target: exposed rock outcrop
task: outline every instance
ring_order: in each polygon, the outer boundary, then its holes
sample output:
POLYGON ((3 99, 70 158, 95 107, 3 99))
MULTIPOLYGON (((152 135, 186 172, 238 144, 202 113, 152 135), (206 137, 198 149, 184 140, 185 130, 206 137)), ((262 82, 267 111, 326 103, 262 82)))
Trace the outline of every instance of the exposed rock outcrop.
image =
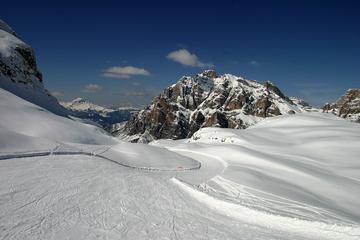
POLYGON ((245 128, 253 124, 266 117, 270 117, 285 114, 290 114, 303 111, 301 107, 296 105, 275 86, 269 82, 263 84, 232 75, 226 74, 220 76, 213 70, 207 70, 195 76, 184 76, 178 82, 167 88, 163 92, 153 99, 152 103, 143 110, 135 114, 129 122, 124 127, 121 132, 122 137, 134 142, 138 141, 145 142, 143 135, 148 139, 180 139, 191 137, 193 133, 203 127, 245 128))
POLYGON ((338 116, 344 118, 351 120, 351 121, 360 122, 360 89, 350 89, 334 103, 330 104, 330 103, 325 104, 323 108, 323 112, 329 112, 333 113, 338 116))

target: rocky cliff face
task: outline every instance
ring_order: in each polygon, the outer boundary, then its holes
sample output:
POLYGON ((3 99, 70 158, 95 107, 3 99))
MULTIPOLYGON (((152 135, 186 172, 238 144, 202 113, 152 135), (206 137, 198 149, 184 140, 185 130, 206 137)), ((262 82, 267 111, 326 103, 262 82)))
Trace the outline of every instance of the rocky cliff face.
POLYGON ((57 101, 44 87, 41 73, 38 69, 34 52, 30 46, 23 42, 15 32, 4 22, 0 19, 0 87, 24 99, 55 113, 64 115, 66 111, 61 107, 57 101))
POLYGON ((330 104, 328 103, 323 107, 323 111, 326 112, 330 112, 335 114, 343 118, 349 119, 349 120, 357 122, 360 122, 360 89, 349 89, 347 92, 334 103, 330 104))
POLYGON ((212 70, 207 70, 195 76, 184 76, 178 82, 167 88, 159 95, 153 99, 152 104, 143 110, 133 116, 131 120, 124 126, 121 132, 126 139, 135 142, 146 142, 156 139, 179 139, 191 137, 193 133, 203 127, 245 128, 259 121, 264 118, 285 114, 293 114, 304 110, 298 105, 296 105, 275 86, 269 82, 263 84, 232 75, 228 74, 218 76, 216 72, 212 70))

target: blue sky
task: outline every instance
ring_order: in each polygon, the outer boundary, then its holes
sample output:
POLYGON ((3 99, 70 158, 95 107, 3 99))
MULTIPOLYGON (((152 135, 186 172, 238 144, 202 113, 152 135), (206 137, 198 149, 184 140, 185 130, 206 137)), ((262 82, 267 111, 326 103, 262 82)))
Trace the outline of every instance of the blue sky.
POLYGON ((212 65, 218 73, 230 73, 261 81, 271 80, 288 96, 298 96, 318 106, 328 101, 333 101, 347 89, 360 87, 360 1, 206 1, 109 1, 50 1, 7 1, 1 4, 1 16, 36 52, 39 67, 43 74, 47 88, 56 92, 60 100, 68 100, 80 96, 86 97, 96 103, 110 106, 133 105, 137 106, 145 104, 165 87, 175 82, 183 75, 193 75, 212 65))

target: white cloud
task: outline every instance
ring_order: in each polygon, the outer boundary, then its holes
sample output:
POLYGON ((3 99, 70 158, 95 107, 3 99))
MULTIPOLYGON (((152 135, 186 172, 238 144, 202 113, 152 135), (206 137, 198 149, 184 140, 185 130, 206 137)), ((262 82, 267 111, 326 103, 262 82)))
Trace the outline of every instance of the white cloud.
POLYGON ((250 64, 255 67, 261 66, 260 65, 260 63, 254 60, 250 61, 250 64))
POLYGON ((96 84, 89 84, 85 86, 85 87, 82 91, 82 92, 91 93, 97 92, 102 90, 103 89, 100 85, 96 84))
POLYGON ((64 95, 64 93, 60 91, 52 91, 51 94, 52 96, 57 97, 63 97, 64 95))
POLYGON ((123 67, 119 66, 115 66, 105 69, 103 72, 103 76, 107 77, 118 78, 129 78, 132 76, 137 75, 146 76, 150 76, 150 72, 142 68, 138 68, 133 66, 125 66, 123 67))
POLYGON ((198 67, 202 68, 209 67, 213 67, 215 66, 211 63, 205 63, 200 61, 198 57, 194 54, 190 53, 188 50, 184 49, 180 49, 169 53, 167 56, 168 59, 179 63, 187 66, 198 67))

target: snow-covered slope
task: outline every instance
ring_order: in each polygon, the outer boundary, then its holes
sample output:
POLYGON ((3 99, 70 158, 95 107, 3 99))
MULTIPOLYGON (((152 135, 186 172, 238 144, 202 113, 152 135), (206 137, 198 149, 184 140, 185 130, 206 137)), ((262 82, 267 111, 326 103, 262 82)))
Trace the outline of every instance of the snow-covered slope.
POLYGON ((323 108, 324 113, 325 112, 330 112, 343 118, 345 118, 355 122, 360 122, 360 89, 349 89, 345 94, 338 99, 335 103, 331 104, 327 103, 323 108))
POLYGON ((83 119, 88 119, 93 121, 99 124, 108 131, 112 131, 113 125, 120 126, 118 125, 122 123, 129 120, 134 113, 138 111, 136 108, 128 107, 124 107, 113 109, 103 107, 92 103, 86 99, 82 98, 77 98, 70 102, 61 102, 62 106, 69 110, 69 114, 83 119))
POLYGON ((107 135, 99 128, 56 115, 22 99, 0 88, 0 238, 5 239, 237 239, 359 239, 360 234, 359 191, 359 126, 331 115, 315 114, 300 114, 272 118, 243 131, 231 129, 205 128, 198 132, 189 140, 155 142, 155 146, 122 142, 107 135))
POLYGON ((182 77, 179 81, 166 89, 158 96, 154 98, 152 104, 134 116, 126 125, 123 132, 129 140, 142 142, 154 139, 161 139, 165 138, 178 139, 189 137, 196 131, 201 128, 214 126, 226 128, 245 128, 252 125, 266 117, 298 113, 305 111, 300 105, 296 105, 275 86, 269 82, 263 84, 232 75, 226 74, 219 76, 212 70, 207 70, 193 77, 187 76, 182 77))
MULTIPOLYGON (((202 159, 203 167, 215 161, 220 161, 223 166, 222 170, 206 181, 200 180, 197 191, 205 192, 216 200, 202 194, 194 193, 191 189, 190 194, 199 197, 198 201, 205 203, 211 208, 221 208, 215 205, 228 205, 228 202, 234 203, 271 214, 308 221, 343 224, 347 223, 358 225, 360 221, 360 148, 360 126, 337 117, 320 113, 304 113, 295 115, 281 116, 267 119, 250 128, 241 131, 230 129, 204 128, 195 133, 191 139, 181 141, 160 140, 150 143, 153 145, 162 146, 190 157, 198 154, 202 159)), ((222 209, 217 210, 235 217, 238 213, 222 209)), ((184 181, 194 181, 189 178, 184 178, 184 181)))
MULTIPOLYGON (((56 115, 43 108, 28 102, 0 88, 0 110, 1 114, 0 119, 0 125, 1 129, 28 138, 33 138, 33 143, 36 144, 37 138, 55 143, 58 142, 67 142, 89 144, 106 144, 113 141, 110 137, 103 133, 103 131, 96 127, 91 125, 87 125, 79 123, 67 118, 56 115)), ((15 143, 9 144, 10 138, 4 138, 2 135, 1 139, 1 143, 10 146, 14 145, 14 150, 18 147, 15 143)), ((22 141, 15 141, 20 144, 22 141)))
MULTIPOLYGON (((144 145, 144 146, 122 142, 112 137, 102 129, 91 124, 87 124, 54 114, 40 107, 26 101, 0 88, 0 158, 16 157, 23 154, 41 153, 48 154, 56 153, 63 154, 80 152, 86 154, 101 152, 103 157, 107 157, 115 158, 122 164, 130 166, 145 168, 163 167, 170 168, 179 165, 179 161, 192 163, 193 160, 179 159, 177 154, 171 154, 167 151, 161 151, 153 147, 144 145), (147 162, 140 158, 133 162, 129 162, 132 156, 143 155, 148 155, 147 162), (164 159, 158 159, 162 155, 168 157, 164 159)), ((189 168, 198 166, 190 163, 189 168)))
POLYGON ((17 95, 50 111, 60 114, 65 115, 66 113, 65 109, 59 105, 57 101, 45 88, 43 84, 42 75, 38 69, 37 66, 34 52, 31 47, 21 40, 15 32, 4 22, 0 19, 0 87, 17 95))

